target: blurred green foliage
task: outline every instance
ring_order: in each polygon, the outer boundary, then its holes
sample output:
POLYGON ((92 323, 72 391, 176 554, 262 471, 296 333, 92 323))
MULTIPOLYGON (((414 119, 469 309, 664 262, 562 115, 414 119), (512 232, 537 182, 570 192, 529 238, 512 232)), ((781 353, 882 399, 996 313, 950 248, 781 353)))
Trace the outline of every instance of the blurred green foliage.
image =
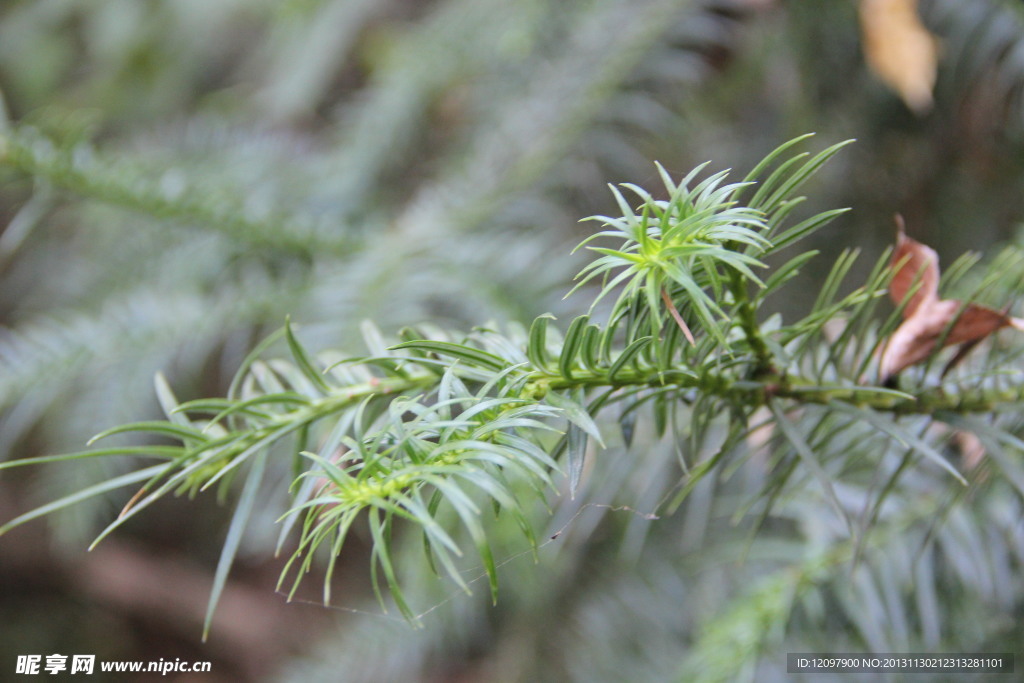
MULTIPOLYGON (((807 308, 842 249, 861 248, 849 281, 859 282, 892 239, 892 213, 903 212, 913 235, 936 248, 947 267, 961 253, 1016 239, 1024 178, 1024 9, 1009 0, 920 0, 920 14, 944 45, 933 110, 918 117, 865 68, 854 3, 811 0, 165 0, 10 0, 0 7, 0 361, 0 456, 13 458, 77 450, 98 430, 158 414, 151 377, 162 369, 182 400, 222 394, 248 351, 290 314, 310 349, 361 347, 360 321, 371 318, 388 334, 420 322, 464 329, 490 321, 523 323, 548 310, 564 320, 581 304, 560 298, 584 260, 563 256, 590 231, 578 218, 617 212, 605 182, 656 185, 655 158, 676 178, 703 161, 746 170, 784 139, 813 129, 825 143, 858 139, 814 180, 807 211, 854 207, 811 244, 823 254, 799 275, 809 297, 770 303, 785 316, 807 308)), ((933 468, 919 466, 862 420, 821 416, 813 438, 830 454, 860 441, 877 447, 879 481, 846 478, 841 456, 829 474, 840 502, 855 508, 899 475, 897 490, 856 520, 873 529, 859 547, 811 476, 799 495, 778 495, 769 474, 795 465, 784 444, 697 487, 675 514, 649 517, 682 476, 678 444, 638 420, 631 447, 611 441, 600 455, 589 454, 580 492, 557 499, 538 565, 519 550, 516 525, 497 526, 492 539, 504 596, 494 609, 478 582, 472 598, 454 597, 428 575, 408 577, 429 611, 422 631, 385 617, 346 612, 303 633, 303 648, 274 659, 272 672, 238 674, 260 680, 503 680, 785 680, 786 651, 1011 651, 1024 641, 1019 443, 1000 443, 1003 433, 1021 434, 1012 413, 993 431, 972 423, 983 447, 1004 459, 972 471, 968 489, 933 468)), ((125 533, 145 551, 184 548, 212 568, 227 527, 228 513, 177 505, 125 533), (187 539, 166 533, 167 526, 190 529, 187 539)), ((124 471, 122 463, 90 464, 0 476, 0 508, 20 511, 124 471)), ((55 516, 51 528, 58 556, 75 553, 125 502, 119 497, 55 516)), ((77 613, 75 580, 61 577, 66 604, 38 612, 8 594, 12 628, 45 635, 55 613, 77 613)), ((346 608, 373 611, 362 561, 343 563, 346 608)), ((258 566, 277 540, 270 532, 242 539, 239 562, 258 566)), ((1017 273, 1009 271, 988 302, 1000 305, 1017 301, 1017 273)), ((62 633, 3 655, 71 647, 62 633)), ((104 621, 112 634, 138 618, 129 611, 104 621)), ((955 461, 962 447, 942 436, 943 453, 955 461)), ((164 650, 139 641, 138 659, 164 650)), ((0 555, 16 552, 5 536, 0 555)))

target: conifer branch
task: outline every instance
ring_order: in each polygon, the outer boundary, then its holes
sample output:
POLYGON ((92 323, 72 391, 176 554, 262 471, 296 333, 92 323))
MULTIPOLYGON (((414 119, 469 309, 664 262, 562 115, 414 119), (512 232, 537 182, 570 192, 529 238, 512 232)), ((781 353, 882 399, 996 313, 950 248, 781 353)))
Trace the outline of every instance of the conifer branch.
POLYGON ((85 197, 185 225, 197 224, 244 243, 306 255, 313 253, 345 254, 353 249, 352 238, 327 235, 326 226, 284 214, 251 216, 239 197, 205 187, 178 187, 162 186, 158 179, 150 179, 142 169, 115 165, 103 159, 88 144, 80 142, 66 148, 29 127, 0 133, 0 164, 85 197))
MULTIPOLYGON (((600 281, 592 308, 559 331, 543 315, 527 330, 479 328, 469 334, 405 329, 390 347, 371 324, 364 327, 369 357, 308 352, 290 324, 244 361, 226 397, 179 403, 160 377, 156 389, 168 419, 124 425, 101 432, 93 441, 136 431, 172 439, 178 446, 121 446, 0 463, 0 468, 124 455, 161 461, 7 521, 0 532, 121 485, 142 484, 118 518, 99 535, 98 541, 165 495, 228 489, 240 472, 247 480, 219 565, 213 602, 223 585, 272 450, 280 444, 295 457, 289 509, 282 511, 281 547, 295 529, 300 537, 282 578, 293 594, 321 548, 329 558, 323 599, 330 600, 330 574, 354 523, 367 523, 373 544, 371 580, 383 603, 386 591, 400 612, 415 621, 392 550, 394 531, 400 523, 422 533, 428 566, 467 590, 463 546, 472 545, 496 599, 497 570, 482 511, 490 507, 514 520, 528 543, 537 548, 527 500, 542 501, 555 490, 553 472, 565 470, 573 490, 578 484, 588 440, 604 446, 611 405, 616 407, 625 442, 637 413, 649 409, 658 434, 687 416, 688 442, 699 446, 714 424, 727 420, 725 441, 714 454, 683 465, 677 505, 699 481, 744 447, 750 415, 767 406, 778 431, 780 472, 765 495, 769 509, 797 466, 809 470, 849 526, 850 520, 833 488, 828 459, 836 457, 829 426, 859 420, 876 428, 874 436, 933 462, 963 484, 964 477, 919 429, 922 423, 971 424, 970 415, 992 414, 1024 404, 1020 382, 1002 382, 997 355, 973 375, 897 389, 867 383, 868 368, 878 366, 878 349, 897 324, 898 312, 882 323, 873 319, 874 304, 884 297, 893 274, 882 257, 863 286, 839 296, 855 255, 842 254, 826 280, 815 306, 802 320, 759 323, 759 304, 784 286, 813 253, 800 253, 763 278, 761 257, 807 236, 843 213, 830 210, 788 226, 795 191, 845 144, 833 145, 817 155, 782 158, 799 139, 778 148, 743 183, 725 184, 726 171, 698 179, 702 166, 678 182, 658 166, 669 199, 661 200, 635 185, 622 186, 640 200, 638 208, 612 187, 621 215, 595 217, 605 228, 581 244, 596 256, 580 274, 576 290, 600 281), (285 340, 292 359, 263 361, 259 358, 274 340, 285 340), (597 302, 613 293, 618 295, 603 323, 594 321, 597 302), (841 319, 845 330, 830 341, 824 325, 841 319), (758 187, 745 204, 745 190, 758 187), (613 246, 591 246, 598 238, 613 246)), ((985 426, 987 440, 1016 445, 1020 438, 998 426, 985 426)), ((894 487, 895 476, 879 495, 878 506, 894 487)))

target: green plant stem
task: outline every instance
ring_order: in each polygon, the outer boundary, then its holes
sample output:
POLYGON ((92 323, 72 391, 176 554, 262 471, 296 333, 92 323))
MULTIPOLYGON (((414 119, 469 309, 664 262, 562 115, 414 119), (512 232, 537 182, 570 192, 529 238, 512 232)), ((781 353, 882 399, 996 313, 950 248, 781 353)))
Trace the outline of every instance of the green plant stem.
POLYGON ((748 294, 746 279, 738 272, 734 270, 730 272, 730 289, 736 302, 736 310, 741 328, 755 358, 755 364, 752 369, 751 378, 756 380, 775 371, 772 355, 762 335, 756 317, 756 309, 748 294))
POLYGON ((790 399, 798 403, 824 405, 838 401, 877 411, 900 415, 932 415, 945 412, 960 413, 990 413, 1003 404, 1012 405, 1024 399, 1024 388, 1013 390, 971 390, 955 393, 948 393, 938 388, 913 396, 868 386, 828 386, 816 384, 802 378, 770 375, 759 380, 736 380, 707 372, 702 377, 680 376, 678 380, 666 381, 668 375, 653 370, 645 372, 621 372, 613 383, 603 376, 577 372, 572 380, 551 376, 538 376, 534 381, 545 382, 553 389, 566 389, 579 386, 592 387, 622 387, 649 386, 657 389, 673 384, 681 390, 694 389, 704 396, 715 396, 736 401, 754 407, 765 405, 771 397, 790 399))
MULTIPOLYGON (((706 373, 700 376, 647 369, 624 369, 612 380, 601 374, 577 368, 571 379, 555 374, 536 371, 526 373, 526 385, 547 390, 648 387, 661 389, 673 386, 682 392, 693 391, 703 396, 713 396, 754 407, 766 405, 771 398, 781 398, 808 405, 825 405, 837 401, 895 415, 935 415, 941 413, 990 413, 1004 404, 1012 405, 1024 399, 1024 389, 992 390, 979 389, 950 393, 937 388, 913 396, 869 386, 829 386, 817 384, 799 377, 770 375, 758 380, 739 380, 713 373, 706 373)), ((426 389, 437 382, 436 374, 425 373, 399 377, 384 378, 341 389, 294 411, 275 418, 252 434, 256 441, 287 424, 304 426, 351 407, 370 397, 397 394, 426 389)), ((682 395, 679 400, 689 402, 688 396, 682 395)))

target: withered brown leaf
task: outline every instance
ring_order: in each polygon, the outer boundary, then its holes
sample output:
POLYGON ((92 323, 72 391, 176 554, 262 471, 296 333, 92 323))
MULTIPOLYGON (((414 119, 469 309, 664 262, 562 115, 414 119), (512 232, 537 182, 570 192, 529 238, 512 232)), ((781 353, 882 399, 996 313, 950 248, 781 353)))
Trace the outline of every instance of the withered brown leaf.
POLYGON ((937 254, 933 249, 906 236, 902 218, 897 214, 897 242, 891 263, 894 270, 889 288, 890 297, 898 306, 905 303, 902 313, 904 320, 883 347, 880 362, 880 374, 883 382, 888 382, 899 372, 930 357, 941 346, 961 345, 961 349, 945 369, 943 375, 958 363, 973 346, 1003 327, 1012 326, 1024 330, 1024 320, 1011 317, 1007 313, 974 303, 939 298, 938 287, 940 273, 937 254))

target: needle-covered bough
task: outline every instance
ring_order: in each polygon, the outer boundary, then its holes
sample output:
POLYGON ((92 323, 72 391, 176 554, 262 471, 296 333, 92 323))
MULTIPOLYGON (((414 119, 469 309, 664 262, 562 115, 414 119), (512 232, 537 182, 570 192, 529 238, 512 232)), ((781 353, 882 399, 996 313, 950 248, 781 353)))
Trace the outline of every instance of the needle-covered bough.
MULTIPOLYGON (((1020 346, 998 345, 940 381, 929 361, 945 344, 936 343, 912 363, 893 364, 884 345, 921 287, 889 253, 881 255, 861 287, 845 286, 857 252, 844 252, 828 274, 809 313, 792 322, 763 312, 817 253, 799 250, 798 243, 845 212, 839 208, 797 220, 802 185, 848 143, 836 144, 816 154, 797 151, 809 135, 778 147, 739 182, 727 183, 727 171, 704 176, 702 165, 677 182, 659 165, 662 186, 652 192, 631 184, 611 188, 621 215, 591 217, 602 229, 581 244, 595 257, 580 273, 576 296, 593 296, 591 310, 561 327, 547 314, 526 326, 482 327, 464 334, 427 327, 402 329, 390 343, 371 324, 364 324, 367 356, 308 352, 289 323, 252 351, 223 397, 179 402, 159 374, 156 388, 167 419, 117 426, 94 437, 93 442, 139 431, 159 438, 161 445, 119 445, 1 463, 2 468, 128 455, 138 467, 8 521, 1 532, 90 497, 129 487, 129 501, 96 542, 167 495, 195 495, 212 488, 237 500, 212 590, 207 625, 256 504, 276 499, 267 492, 279 478, 264 475, 283 461, 289 463, 287 506, 281 510, 279 547, 293 553, 280 581, 291 594, 316 561, 326 562, 324 601, 329 600, 332 571, 355 525, 368 525, 374 589, 410 619, 416 614, 403 593, 393 546, 397 533, 421 533, 424 543, 424 565, 467 589, 466 567, 480 562, 497 597, 497 570, 488 536, 495 517, 511 517, 535 548, 535 510, 564 487, 574 491, 580 479, 588 439, 600 446, 618 423, 626 452, 637 420, 650 420, 656 434, 697 444, 714 428, 725 434, 680 469, 679 484, 662 505, 670 513, 702 478, 752 454, 751 428, 769 426, 783 445, 765 495, 774 500, 798 467, 810 472, 842 515, 831 459, 851 457, 822 435, 829 419, 863 422, 908 453, 964 479, 939 443, 904 424, 909 419, 952 424, 962 430, 981 422, 971 416, 1022 402, 1020 346), (884 301, 895 270, 907 300, 887 314, 884 301), (276 344, 287 346, 291 358, 263 359, 276 344)), ((1009 273, 1023 274, 1021 254, 1010 249, 961 301, 998 294, 1009 273)), ((1019 448, 1018 426, 985 422, 985 443, 1019 448)), ((969 268, 953 265, 954 280, 968 281, 969 268)), ((935 288, 929 268, 923 268, 924 287, 935 288)))

